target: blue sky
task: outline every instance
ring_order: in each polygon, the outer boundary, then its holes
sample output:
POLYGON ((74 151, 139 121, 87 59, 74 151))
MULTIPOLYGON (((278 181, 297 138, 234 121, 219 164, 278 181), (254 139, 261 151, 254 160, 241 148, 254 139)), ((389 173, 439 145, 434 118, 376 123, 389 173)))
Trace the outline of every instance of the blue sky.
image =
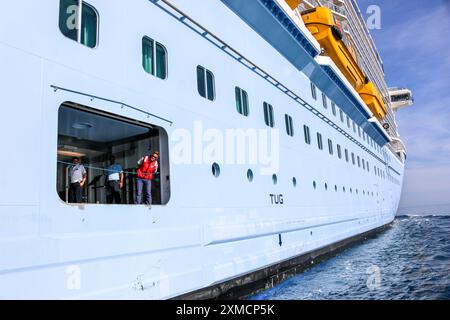
POLYGON ((387 85, 412 88, 415 98, 415 106, 401 110, 396 115, 401 137, 406 145, 408 155, 403 193, 400 207, 432 206, 450 203, 450 0, 357 0, 362 13, 365 14, 369 5, 378 5, 381 9, 381 30, 370 30, 385 65, 387 85))

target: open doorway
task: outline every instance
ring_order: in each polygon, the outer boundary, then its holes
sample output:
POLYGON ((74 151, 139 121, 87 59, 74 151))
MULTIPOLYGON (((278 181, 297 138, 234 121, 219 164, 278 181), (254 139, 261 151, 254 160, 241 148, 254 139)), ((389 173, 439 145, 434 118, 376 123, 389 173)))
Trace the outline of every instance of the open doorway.
POLYGON ((115 157, 115 165, 119 165, 120 169, 116 171, 122 182, 116 191, 118 197, 114 197, 114 203, 127 204, 135 204, 138 161, 144 156, 159 152, 158 168, 154 174, 151 184, 151 204, 155 205, 168 203, 170 196, 170 177, 169 170, 168 137, 164 129, 162 128, 69 102, 60 106, 58 113, 57 185, 57 191, 61 199, 65 202, 75 202, 71 199, 72 191, 73 158, 78 158, 87 179, 81 188, 81 203, 92 204, 104 204, 111 203, 110 187, 111 171, 111 157, 115 157))

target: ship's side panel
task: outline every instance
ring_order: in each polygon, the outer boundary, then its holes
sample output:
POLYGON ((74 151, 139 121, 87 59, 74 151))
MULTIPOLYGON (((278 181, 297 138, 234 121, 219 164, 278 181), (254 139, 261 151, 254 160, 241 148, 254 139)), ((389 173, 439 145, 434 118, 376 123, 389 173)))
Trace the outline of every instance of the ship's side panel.
MULTIPOLYGON (((233 278, 389 223, 395 216, 402 184, 392 184, 374 174, 374 166, 387 171, 390 166, 403 177, 403 166, 392 153, 389 161, 373 149, 371 155, 273 85, 154 3, 142 0, 127 4, 120 1, 88 1, 99 13, 99 44, 92 50, 63 36, 58 28, 59 0, 37 3, 10 2, 0 14, 2 29, 0 36, 0 76, 4 120, 0 130, 4 152, 1 161, 4 179, 0 201, 0 298, 169 298, 233 278), (209 129, 223 131, 237 128, 273 132, 264 125, 263 102, 274 105, 276 130, 280 140, 278 166, 227 164, 218 157, 191 164, 170 163, 170 200, 166 205, 149 207, 93 204, 84 206, 70 206, 61 201, 56 192, 56 161, 59 107, 67 101, 164 128, 169 137, 184 129, 194 139, 209 129), (166 46, 169 64, 167 81, 146 74, 141 66, 142 39, 146 35, 166 46), (217 95, 214 102, 201 98, 197 92, 196 68, 199 64, 214 72, 217 95), (236 112, 234 92, 235 85, 249 92, 250 114, 246 118, 236 112), (368 171, 337 157, 336 144, 371 163, 368 171), (284 121, 285 113, 293 117, 294 137, 287 136, 284 121), (172 125, 163 120, 111 101, 121 102, 172 121, 172 125), (211 175, 211 166, 214 161, 221 165, 221 174, 218 179, 211 175), (303 124, 311 129, 311 145, 304 142, 303 124), (317 132, 323 136, 324 151, 317 148, 317 132), (283 203, 273 204, 270 194, 283 196, 283 203), (251 184, 245 176, 250 168, 255 176, 251 184), (328 151, 328 139, 332 140, 334 148, 332 156, 328 151), (12 12, 22 12, 21 19, 16 19, 12 12), (279 179, 275 186, 271 180, 274 173, 279 179)), ((221 2, 173 1, 182 9, 298 94, 313 107, 356 138, 362 141, 353 130, 332 113, 330 100, 326 110, 322 105, 320 91, 316 101, 311 96, 309 79, 295 68, 221 2)), ((170 154, 178 141, 169 140, 170 154)))

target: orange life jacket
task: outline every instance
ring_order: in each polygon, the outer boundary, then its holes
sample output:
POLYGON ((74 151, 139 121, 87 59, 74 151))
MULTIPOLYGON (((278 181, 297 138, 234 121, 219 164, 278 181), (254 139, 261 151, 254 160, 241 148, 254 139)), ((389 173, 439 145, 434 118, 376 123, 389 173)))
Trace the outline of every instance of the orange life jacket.
POLYGON ((137 177, 141 179, 150 180, 154 179, 153 178, 153 173, 157 171, 158 165, 157 161, 153 161, 153 163, 150 159, 150 156, 145 156, 142 163, 138 168, 137 173, 137 177))

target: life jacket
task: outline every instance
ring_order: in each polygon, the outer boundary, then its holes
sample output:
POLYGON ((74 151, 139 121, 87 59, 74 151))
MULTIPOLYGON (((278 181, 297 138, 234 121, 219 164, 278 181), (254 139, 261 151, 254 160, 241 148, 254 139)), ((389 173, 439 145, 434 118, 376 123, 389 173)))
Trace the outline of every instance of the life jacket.
POLYGON ((153 178, 153 173, 157 171, 158 166, 158 162, 157 161, 153 161, 153 163, 150 159, 150 156, 145 156, 143 160, 141 165, 138 168, 137 173, 137 177, 141 179, 150 180, 154 179, 153 178))

